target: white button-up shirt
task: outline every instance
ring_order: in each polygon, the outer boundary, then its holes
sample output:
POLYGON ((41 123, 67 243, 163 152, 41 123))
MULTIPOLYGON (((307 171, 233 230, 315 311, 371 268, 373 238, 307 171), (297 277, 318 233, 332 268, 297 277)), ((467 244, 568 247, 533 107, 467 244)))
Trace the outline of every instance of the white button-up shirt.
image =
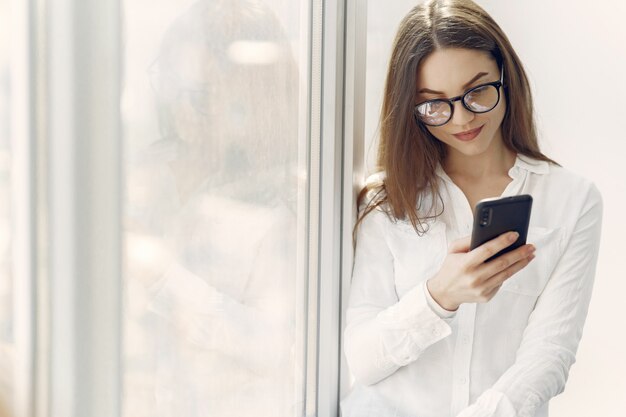
POLYGON ((444 206, 443 215, 427 222, 430 230, 420 237, 407 221, 393 221, 378 209, 367 215, 359 228, 345 331, 345 355, 356 384, 341 403, 342 417, 547 417, 549 400, 563 391, 582 333, 592 291, 601 231, 602 199, 597 187, 591 182, 561 167, 518 154, 514 165, 508 173, 512 179, 501 196, 529 194, 534 198, 527 242, 536 246, 536 257, 528 266, 505 281, 495 296, 487 303, 464 303, 454 312, 443 310, 430 295, 424 283, 437 273, 446 255, 449 242, 471 234, 473 214, 465 196, 439 165, 437 170, 444 206))

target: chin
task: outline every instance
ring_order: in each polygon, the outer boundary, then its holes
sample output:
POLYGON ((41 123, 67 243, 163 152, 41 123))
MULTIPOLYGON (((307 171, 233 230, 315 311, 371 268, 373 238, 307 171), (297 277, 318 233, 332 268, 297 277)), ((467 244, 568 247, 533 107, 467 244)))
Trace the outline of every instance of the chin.
MULTIPOLYGON (((457 142, 453 145, 449 143, 446 144, 449 150, 451 148, 460 153, 467 156, 476 156, 481 154, 485 152, 489 147, 492 141, 486 141, 482 140, 484 141, 479 141, 467 143, 459 143, 457 142)), ((451 140, 456 140, 455 138, 451 140)))

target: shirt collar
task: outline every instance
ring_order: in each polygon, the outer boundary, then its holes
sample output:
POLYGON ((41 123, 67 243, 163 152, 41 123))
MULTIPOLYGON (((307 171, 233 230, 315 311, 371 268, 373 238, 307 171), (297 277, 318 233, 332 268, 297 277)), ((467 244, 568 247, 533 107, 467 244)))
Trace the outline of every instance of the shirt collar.
MULTIPOLYGON (((522 171, 522 170, 538 174, 547 174, 549 171, 549 166, 548 162, 540 160, 518 153, 513 166, 508 173, 511 178, 517 178, 522 171)), ((443 179, 452 182, 448 175, 444 171, 440 163, 438 163, 436 169, 436 174, 443 179)))
POLYGON ((534 159, 534 158, 518 153, 514 167, 518 167, 537 174, 547 174, 549 171, 549 163, 546 161, 534 159))

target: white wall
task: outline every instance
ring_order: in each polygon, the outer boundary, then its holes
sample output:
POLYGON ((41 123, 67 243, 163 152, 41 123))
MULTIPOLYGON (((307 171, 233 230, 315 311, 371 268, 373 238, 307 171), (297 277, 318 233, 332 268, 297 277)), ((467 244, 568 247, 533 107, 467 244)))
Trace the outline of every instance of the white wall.
MULTIPOLYGON (((506 33, 526 68, 532 84, 542 151, 564 166, 593 180, 602 192, 605 204, 601 249, 594 290, 583 338, 564 393, 551 400, 550 417, 585 417, 589 416, 620 417, 626 415, 626 382, 622 376, 626 373, 626 362, 621 358, 626 349, 626 328, 620 307, 626 290, 626 256, 622 255, 621 237, 626 233, 626 173, 626 122, 626 70, 626 27, 622 24, 626 11, 626 4, 620 0, 607 0, 596 3, 579 0, 570 1, 512 0, 478 0, 479 4, 490 13, 506 33)), ((375 138, 384 77, 392 40, 400 19, 417 1, 392 1, 370 0, 368 6, 367 88, 365 149, 370 171, 375 159, 375 138)))
POLYGON ((556 417, 600 416, 609 417, 626 415, 626 382, 622 376, 626 373, 626 361, 621 360, 626 348, 626 329, 621 318, 621 307, 626 289, 626 258, 621 253, 623 235, 626 231, 626 189, 624 167, 626 148, 625 102, 626 92, 626 27, 622 24, 626 11, 626 4, 620 0, 608 0, 596 3, 580 0, 551 2, 535 0, 520 1, 484 0, 479 2, 496 19, 507 34, 528 71, 533 87, 542 147, 547 154, 565 166, 594 180, 603 194, 604 204, 603 234, 595 285, 583 338, 565 392, 551 401, 551 415, 556 417))

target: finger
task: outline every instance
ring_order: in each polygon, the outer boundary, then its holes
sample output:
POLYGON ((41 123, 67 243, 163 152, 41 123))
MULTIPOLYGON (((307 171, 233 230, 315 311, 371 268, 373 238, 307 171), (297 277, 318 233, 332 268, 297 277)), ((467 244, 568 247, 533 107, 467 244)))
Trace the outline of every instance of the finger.
POLYGON ((465 237, 455 240, 450 243, 448 251, 449 253, 453 253, 468 252, 470 248, 470 244, 471 242, 470 236, 465 237))
POLYGON ((519 236, 517 232, 506 232, 472 250, 471 252, 470 263, 474 265, 479 265, 503 249, 509 246, 515 242, 519 236))
POLYGON ((515 263, 529 256, 534 253, 535 247, 531 244, 527 244, 500 256, 488 262, 481 264, 478 268, 478 276, 486 279, 504 270, 515 263))
POLYGON ((485 282, 486 288, 493 288, 501 285, 508 279, 525 267, 534 259, 535 255, 533 254, 518 261, 513 264, 509 267, 490 278, 485 282))
POLYGON ((499 290, 501 288, 502 284, 501 284, 494 287, 486 293, 484 295, 485 300, 487 301, 491 300, 499 290))

